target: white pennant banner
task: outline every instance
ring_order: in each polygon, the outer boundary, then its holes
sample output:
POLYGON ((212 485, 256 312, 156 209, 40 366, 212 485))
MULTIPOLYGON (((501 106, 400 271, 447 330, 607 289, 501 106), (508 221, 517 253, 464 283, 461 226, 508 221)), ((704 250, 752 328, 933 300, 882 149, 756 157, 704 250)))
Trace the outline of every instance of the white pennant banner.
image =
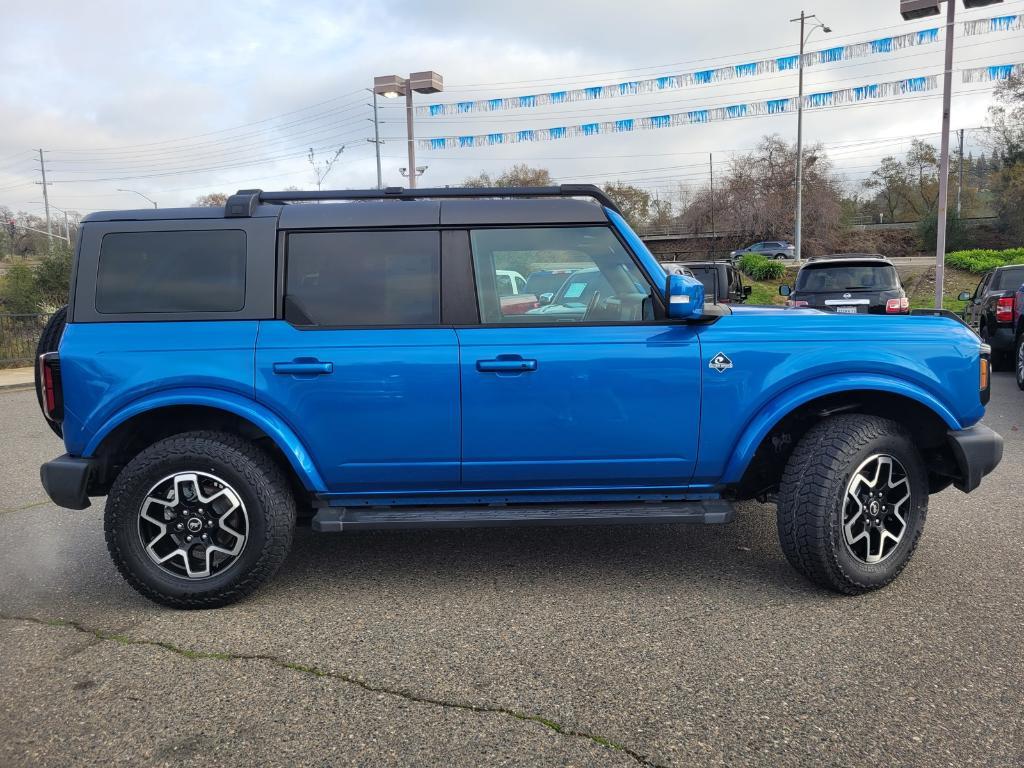
POLYGON ((997 65, 967 69, 962 70, 962 81, 965 83, 973 83, 999 81, 1004 80, 1014 75, 1019 76, 1024 75, 1024 63, 1014 64, 997 65))
MULTIPOLYGON (((789 55, 746 63, 659 77, 603 85, 518 96, 431 104, 416 107, 416 114, 426 117, 467 114, 537 107, 658 92, 757 76, 770 73, 797 70, 799 55, 789 55)), ((902 49, 936 43, 940 38, 940 27, 935 27, 914 32, 805 53, 803 62, 806 67, 895 52, 902 49)), ((1024 15, 1015 14, 963 22, 964 35, 976 35, 1024 29, 1024 15)))
MULTIPOLYGON (((566 126, 483 134, 426 138, 418 140, 418 146, 424 150, 436 150, 479 147, 527 142, 548 141, 613 133, 619 133, 721 121, 746 117, 796 112, 798 99, 790 97, 722 107, 693 110, 677 113, 566 126)), ((929 91, 938 88, 938 77, 933 75, 810 94, 804 96, 804 109, 835 106, 929 91)))

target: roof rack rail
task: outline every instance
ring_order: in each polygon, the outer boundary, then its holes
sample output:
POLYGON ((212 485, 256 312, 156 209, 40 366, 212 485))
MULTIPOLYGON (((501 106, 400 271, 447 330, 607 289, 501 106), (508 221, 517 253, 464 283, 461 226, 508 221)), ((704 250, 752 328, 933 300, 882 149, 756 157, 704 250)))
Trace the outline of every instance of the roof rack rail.
POLYGON ((495 197, 519 198, 558 197, 589 197, 622 216, 621 211, 606 193, 594 184, 563 184, 554 186, 518 187, 485 187, 477 188, 457 187, 408 189, 401 187, 388 187, 383 189, 351 190, 266 192, 257 189, 241 190, 229 197, 225 206, 225 218, 251 217, 260 203, 279 203, 331 200, 385 200, 389 199, 406 200, 486 198, 495 197))

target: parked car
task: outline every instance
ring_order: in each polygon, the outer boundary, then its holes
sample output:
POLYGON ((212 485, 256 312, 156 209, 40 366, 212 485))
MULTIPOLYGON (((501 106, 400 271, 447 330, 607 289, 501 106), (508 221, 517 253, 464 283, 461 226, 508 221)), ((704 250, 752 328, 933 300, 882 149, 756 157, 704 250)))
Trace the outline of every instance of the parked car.
POLYGON ((894 266, 891 261, 879 255, 837 255, 811 259, 799 269, 794 287, 787 285, 780 286, 780 294, 787 297, 786 305, 792 307, 804 307, 843 314, 869 314, 904 315, 910 313, 909 300, 894 266))
POLYGON ((1013 314, 1013 325, 1015 333, 1015 366, 1016 380, 1020 389, 1024 390, 1024 283, 1015 292, 1013 314))
POLYGON ((496 286, 500 301, 502 312, 507 315, 523 314, 529 310, 539 306, 536 296, 526 292, 526 279, 519 272, 512 270, 498 270, 495 276, 496 286))
POLYGON ((743 303, 751 293, 751 286, 743 284, 741 272, 731 263, 724 261, 706 261, 704 262, 689 262, 687 266, 698 280, 704 285, 706 297, 722 304, 732 304, 743 303))
POLYGON ((996 370, 1008 370, 1012 364, 1015 340, 1013 320, 1014 292, 1024 281, 1024 264, 998 267, 985 274, 972 294, 966 291, 960 294, 959 299, 967 302, 963 311, 963 318, 980 336, 984 342, 992 347, 992 363, 996 370))
POLYGON ((524 293, 531 294, 539 298, 543 297, 548 293, 547 300, 549 300, 576 270, 576 268, 560 268, 539 270, 532 272, 526 278, 524 293))
POLYGON ((747 254, 761 255, 771 259, 795 259, 796 257, 794 245, 786 241, 761 241, 753 244, 742 249, 736 250, 730 252, 730 258, 734 261, 747 254))
POLYGON ((693 272, 689 269, 687 265, 681 262, 673 262, 659 262, 667 275, 673 274, 677 274, 692 277, 694 277, 693 272))
POLYGON ((966 326, 947 317, 836 318, 817 311, 707 304, 700 281, 664 271, 604 192, 590 185, 545 188, 239 192, 222 209, 188 208, 91 213, 81 223, 67 323, 52 321, 39 343, 40 403, 48 423, 63 439, 67 453, 41 466, 42 486, 57 505, 79 510, 105 495, 104 532, 115 565, 135 590, 173 607, 210 607, 234 602, 270 578, 288 554, 298 515, 308 518, 314 532, 469 525, 597 523, 728 522, 743 498, 775 502, 782 552, 798 571, 825 588, 852 595, 888 585, 907 565, 923 530, 929 495, 951 484, 968 493, 1001 461, 1002 439, 981 422, 989 396, 987 350, 966 326), (555 300, 585 304, 582 313, 503 315, 499 284, 502 269, 536 269, 554 253, 585 267, 567 278, 555 300))

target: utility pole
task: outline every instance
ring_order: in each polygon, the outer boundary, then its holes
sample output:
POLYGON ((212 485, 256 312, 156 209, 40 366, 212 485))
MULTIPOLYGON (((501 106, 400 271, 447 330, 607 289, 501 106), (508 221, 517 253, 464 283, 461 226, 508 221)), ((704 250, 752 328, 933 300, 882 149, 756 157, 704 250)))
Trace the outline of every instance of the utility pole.
POLYGON ((41 180, 44 203, 47 231, 50 249, 52 250, 53 237, 47 187, 48 183, 46 179, 44 154, 41 148, 38 150, 42 182, 41 180))
POLYGON ((796 160, 796 206, 794 232, 794 247, 796 262, 800 263, 802 256, 802 175, 803 168, 802 145, 803 80, 804 74, 804 34, 806 15, 802 9, 799 17, 800 25, 800 37, 798 71, 798 114, 796 160))
POLYGON ((961 218, 961 213, 964 164, 964 128, 959 129, 959 169, 958 176, 957 199, 956 209, 958 219, 961 218))
POLYGON ((949 144, 952 80, 956 4, 954 0, 948 0, 946 4, 947 8, 947 17, 945 33, 945 46, 942 121, 940 155, 939 182, 939 192, 937 208, 937 234, 935 288, 935 307, 940 310, 943 306, 944 270, 948 198, 949 144))
POLYGON ((376 91, 369 89, 373 95, 373 106, 374 139, 367 140, 375 145, 377 181, 377 189, 383 189, 382 179, 381 156, 380 147, 383 142, 380 139, 379 131, 378 102, 376 91))

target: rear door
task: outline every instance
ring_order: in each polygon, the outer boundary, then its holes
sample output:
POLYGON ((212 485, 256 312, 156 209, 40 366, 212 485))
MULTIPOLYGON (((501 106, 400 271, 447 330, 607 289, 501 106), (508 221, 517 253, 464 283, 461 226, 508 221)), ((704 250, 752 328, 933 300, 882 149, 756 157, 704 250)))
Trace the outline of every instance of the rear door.
POLYGON ((441 326, 440 287, 440 233, 435 230, 414 231, 305 231, 286 234, 281 320, 262 322, 256 352, 256 398, 284 417, 308 447, 330 492, 384 493, 443 489, 459 485, 459 381, 457 340, 454 329, 441 326))
POLYGON ((691 326, 654 320, 655 293, 642 270, 607 226, 482 229, 471 231, 473 268, 481 324, 459 328, 463 414, 463 480, 465 488, 494 490, 679 488, 688 484, 695 465, 700 409, 700 363, 698 338, 691 326), (511 268, 526 272, 570 264, 577 269, 549 304, 516 317, 503 314, 496 285, 498 271, 511 268))

